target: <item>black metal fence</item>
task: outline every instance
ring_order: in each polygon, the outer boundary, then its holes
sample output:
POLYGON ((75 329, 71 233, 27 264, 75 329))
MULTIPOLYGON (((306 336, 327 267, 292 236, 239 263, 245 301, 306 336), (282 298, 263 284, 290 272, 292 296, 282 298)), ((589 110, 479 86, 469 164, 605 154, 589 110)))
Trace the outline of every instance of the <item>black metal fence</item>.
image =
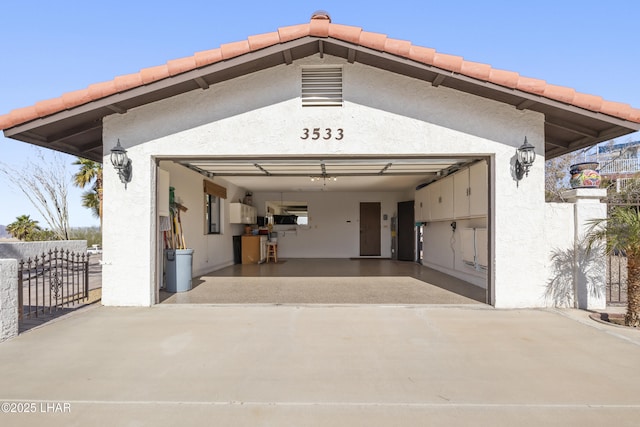
POLYGON ((76 305, 88 299, 89 271, 89 253, 78 254, 67 251, 55 249, 36 257, 20 261, 18 271, 19 293, 19 320, 46 315, 54 314, 59 310, 76 305))
MULTIPOLYGON (((627 259, 626 254, 622 251, 617 251, 607 256, 607 305, 626 305, 627 301, 627 259)), ((608 197, 606 201, 608 205, 608 216, 610 216, 615 209, 628 209, 626 208, 640 209, 640 202, 634 199, 629 200, 629 197, 623 197, 617 194, 608 197)))
POLYGON ((625 305, 627 302, 627 259, 625 255, 621 253, 609 255, 607 261, 607 294, 606 296, 608 305, 625 305))

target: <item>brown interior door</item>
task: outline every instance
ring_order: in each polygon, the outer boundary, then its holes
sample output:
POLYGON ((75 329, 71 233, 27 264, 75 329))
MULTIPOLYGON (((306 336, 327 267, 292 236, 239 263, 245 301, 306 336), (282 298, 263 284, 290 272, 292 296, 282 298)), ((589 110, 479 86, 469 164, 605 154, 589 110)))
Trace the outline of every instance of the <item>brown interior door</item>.
POLYGON ((378 202, 360 202, 360 256, 381 256, 381 204, 378 202))

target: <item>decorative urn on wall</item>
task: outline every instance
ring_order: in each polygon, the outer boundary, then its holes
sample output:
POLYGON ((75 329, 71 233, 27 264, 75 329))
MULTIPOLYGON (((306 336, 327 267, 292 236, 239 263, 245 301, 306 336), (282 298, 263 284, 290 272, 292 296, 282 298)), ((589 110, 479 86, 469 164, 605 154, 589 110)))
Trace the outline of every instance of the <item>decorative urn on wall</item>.
POLYGON ((598 170, 599 164, 598 162, 585 162, 576 164, 570 166, 570 172, 571 176, 570 181, 571 188, 599 188, 601 181, 601 176, 598 170))

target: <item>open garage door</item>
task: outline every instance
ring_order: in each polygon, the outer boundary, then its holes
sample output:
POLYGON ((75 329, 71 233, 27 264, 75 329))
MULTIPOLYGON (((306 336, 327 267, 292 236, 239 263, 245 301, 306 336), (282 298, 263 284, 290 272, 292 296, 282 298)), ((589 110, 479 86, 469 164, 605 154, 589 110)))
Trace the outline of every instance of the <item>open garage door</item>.
MULTIPOLYGON (((249 203, 253 206, 255 218, 249 225, 253 233, 274 236, 277 240, 279 265, 287 262, 292 271, 265 264, 258 245, 251 259, 256 265, 237 265, 230 267, 235 273, 222 273, 247 277, 289 274, 296 270, 293 260, 342 260, 346 262, 365 259, 383 264, 397 258, 399 203, 410 201, 415 213, 410 216, 411 254, 399 258, 418 267, 418 271, 412 271, 412 278, 419 280, 421 275, 440 278, 442 289, 449 287, 476 301, 478 291, 483 302, 488 301, 490 266, 481 264, 480 259, 491 259, 487 230, 490 223, 487 210, 489 189, 486 158, 477 157, 343 157, 260 158, 243 157, 170 159, 176 167, 187 168, 217 183, 225 183, 237 193, 230 196, 229 206, 249 203), (419 264, 415 264, 415 232, 422 231, 424 250, 419 264), (476 288, 473 292, 464 291, 461 282, 476 288), (446 277, 458 284, 452 288, 446 277), (475 171, 481 168, 485 171, 479 175, 475 171), (428 268, 435 276, 420 268, 428 268), (245 195, 251 195, 248 203, 245 195)), ((198 256, 210 258, 213 252, 223 250, 220 245, 206 245, 194 253, 194 263, 198 256)), ((245 234, 246 222, 235 222, 224 227, 226 234, 245 234)), ((206 271, 202 277, 216 276, 221 269, 206 271)), ((401 269, 387 267, 390 275, 401 274, 401 269)), ((372 269, 361 269, 363 277, 372 269)), ((242 262, 243 256, 235 256, 242 262)))

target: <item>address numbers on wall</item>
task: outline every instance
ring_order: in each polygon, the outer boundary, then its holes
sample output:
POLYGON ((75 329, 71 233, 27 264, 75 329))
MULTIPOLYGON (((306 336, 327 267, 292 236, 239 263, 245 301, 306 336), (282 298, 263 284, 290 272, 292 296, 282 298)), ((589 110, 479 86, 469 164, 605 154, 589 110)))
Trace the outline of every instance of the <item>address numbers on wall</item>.
POLYGON ((334 128, 303 128, 302 134, 299 139, 306 140, 310 139, 313 140, 320 140, 318 139, 328 140, 333 139, 339 141, 344 138, 344 130, 341 128, 332 129, 334 128))

